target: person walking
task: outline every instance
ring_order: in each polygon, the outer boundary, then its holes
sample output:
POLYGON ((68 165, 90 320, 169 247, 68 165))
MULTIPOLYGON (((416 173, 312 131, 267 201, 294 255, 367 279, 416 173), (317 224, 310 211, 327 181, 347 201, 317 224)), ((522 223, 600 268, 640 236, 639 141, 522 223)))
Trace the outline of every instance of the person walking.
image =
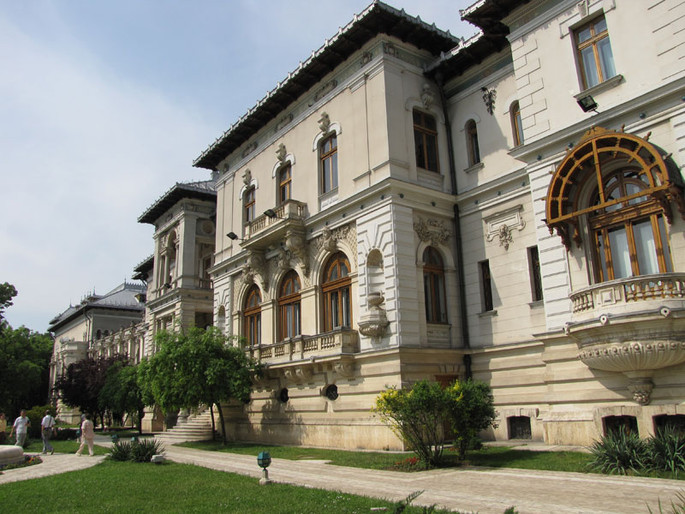
POLYGON ((84 419, 81 424, 81 443, 76 453, 77 456, 80 456, 82 452, 85 445, 88 444, 89 455, 92 456, 94 455, 93 449, 94 445, 94 426, 93 422, 89 419, 90 417, 87 413, 84 419))
POLYGON ((26 416, 26 412, 23 408, 20 412, 20 416, 16 418, 13 425, 10 434, 10 438, 14 434, 16 434, 16 439, 15 446, 23 447, 26 439, 28 428, 31 424, 30 419, 26 416))
POLYGON ((55 425, 55 420, 53 416, 51 416, 49 410, 46 410, 43 418, 41 422, 41 432, 43 443, 43 454, 50 452, 51 455, 54 454, 54 449, 51 444, 50 441, 55 425))
POLYGON ((7 423, 4 412, 0 412, 0 444, 4 444, 6 439, 6 433, 7 423))

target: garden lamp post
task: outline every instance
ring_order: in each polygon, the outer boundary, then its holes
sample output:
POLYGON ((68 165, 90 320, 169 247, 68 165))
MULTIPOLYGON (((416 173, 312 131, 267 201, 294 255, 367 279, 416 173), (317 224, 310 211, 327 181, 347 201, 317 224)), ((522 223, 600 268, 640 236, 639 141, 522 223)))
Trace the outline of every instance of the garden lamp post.
POLYGON ((259 452, 257 459, 258 464, 263 470, 263 475, 259 482, 260 485, 266 485, 271 483, 271 482, 268 476, 268 472, 267 468, 271 463, 271 457, 269 452, 259 452))

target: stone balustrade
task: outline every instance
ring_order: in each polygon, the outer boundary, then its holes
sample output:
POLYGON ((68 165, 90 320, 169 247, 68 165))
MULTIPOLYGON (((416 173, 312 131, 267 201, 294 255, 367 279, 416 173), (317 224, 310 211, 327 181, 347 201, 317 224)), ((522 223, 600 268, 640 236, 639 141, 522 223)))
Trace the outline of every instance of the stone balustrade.
POLYGON ((359 343, 358 332, 351 330, 340 330, 313 336, 301 336, 280 342, 249 348, 248 352, 251 357, 258 361, 270 364, 286 363, 314 358, 329 357, 344 354, 355 353, 359 351, 359 343))

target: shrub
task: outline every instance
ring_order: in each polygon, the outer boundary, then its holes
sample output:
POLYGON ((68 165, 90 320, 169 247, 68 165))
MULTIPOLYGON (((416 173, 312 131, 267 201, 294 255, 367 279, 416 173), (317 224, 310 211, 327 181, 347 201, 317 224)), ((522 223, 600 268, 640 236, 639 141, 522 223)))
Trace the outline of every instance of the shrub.
POLYGON ((57 431, 53 436, 53 440, 73 440, 77 438, 77 428, 66 427, 62 428, 63 427, 57 427, 57 431))
POLYGON ((45 405, 41 406, 35 406, 29 410, 27 410, 27 415, 30 420, 31 424, 28 430, 28 437, 40 439, 42 438, 41 430, 41 423, 42 419, 45 415, 45 411, 49 410, 53 418, 56 414, 55 408, 50 405, 45 405))
POLYGON ((496 414, 494 406, 494 399, 489 385, 483 382, 469 380, 463 381, 457 381, 447 389, 453 401, 450 402, 450 421, 455 437, 455 446, 458 450, 459 459, 464 460, 467 449, 479 449, 482 445, 479 435, 480 432, 494 425, 496 414))
POLYGON ((652 469, 669 471, 677 476, 679 472, 685 471, 685 434, 681 431, 675 429, 670 426, 658 431, 654 437, 650 438, 647 444, 649 460, 649 465, 652 469))
POLYGON ((132 460, 132 444, 127 441, 118 441, 111 447, 110 454, 111 459, 117 461, 125 461, 132 460))
POLYGON ((634 432, 628 432, 623 426, 619 430, 610 432, 590 447, 593 458, 589 466, 603 473, 616 474, 624 474, 647 468, 649 464, 649 456, 648 445, 634 432))
POLYGON ((156 440, 153 438, 149 438, 131 443, 131 460, 138 462, 150 462, 153 456, 164 452, 164 448, 160 441, 156 440))

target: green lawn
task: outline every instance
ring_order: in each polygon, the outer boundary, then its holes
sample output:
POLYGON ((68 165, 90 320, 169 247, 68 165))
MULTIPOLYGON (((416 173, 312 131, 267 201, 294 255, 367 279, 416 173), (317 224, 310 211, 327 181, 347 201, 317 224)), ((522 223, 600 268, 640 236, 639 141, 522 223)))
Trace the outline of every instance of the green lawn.
MULTIPOLYGON (((264 450, 269 451, 272 457, 294 460, 314 459, 329 460, 331 464, 370 469, 394 469, 395 464, 415 455, 411 452, 396 453, 390 452, 367 452, 265 445, 238 443, 230 443, 225 446, 219 442, 206 441, 181 443, 180 446, 212 451, 218 451, 250 455, 255 455, 264 450)), ((505 447, 486 447, 481 450, 469 451, 465 463, 458 463, 455 454, 449 451, 445 451, 444 467, 463 466, 467 465, 476 466, 583 472, 589 472, 588 466, 590 454, 578 452, 539 452, 513 449, 505 447)))
MULTIPOLYGON (((385 501, 335 492, 277 484, 259 487, 257 479, 183 464, 167 463, 162 465, 107 461, 91 468, 38 479, 0 485, 0 495, 3 512, 15 512, 45 510, 54 513, 93 512, 110 513, 149 512, 173 512, 308 513, 369 513, 372 508, 385 507, 392 513, 392 503, 385 501)), ((421 508, 410 508, 403 512, 421 513, 421 508)))

